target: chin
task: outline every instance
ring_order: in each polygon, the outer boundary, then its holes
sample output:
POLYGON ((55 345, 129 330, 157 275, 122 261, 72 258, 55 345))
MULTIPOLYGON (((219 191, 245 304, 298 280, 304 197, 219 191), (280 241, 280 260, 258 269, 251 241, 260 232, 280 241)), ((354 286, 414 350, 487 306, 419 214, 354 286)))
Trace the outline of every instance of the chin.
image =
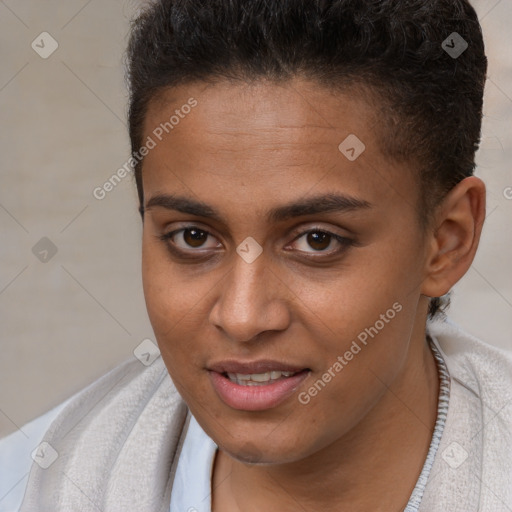
POLYGON ((244 464, 258 466, 263 466, 285 464, 294 462, 303 458, 302 454, 297 452, 297 448, 299 440, 288 445, 278 442, 274 444, 270 444, 267 439, 264 438, 259 442, 255 440, 245 442, 241 444, 232 444, 221 446, 219 445, 221 449, 231 457, 237 461, 244 464))

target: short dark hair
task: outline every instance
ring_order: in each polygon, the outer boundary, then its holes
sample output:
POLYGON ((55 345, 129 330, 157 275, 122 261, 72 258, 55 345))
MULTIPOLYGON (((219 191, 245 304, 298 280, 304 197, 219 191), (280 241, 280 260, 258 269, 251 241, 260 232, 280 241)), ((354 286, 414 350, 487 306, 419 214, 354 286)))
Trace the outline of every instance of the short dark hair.
MULTIPOLYGON (((475 166, 474 156, 480 141, 483 97, 487 66, 481 29, 475 10, 466 0, 157 0, 149 3, 133 22, 127 53, 128 77, 130 92, 129 127, 132 151, 138 151, 142 144, 144 121, 150 101, 167 88, 188 83, 226 79, 248 81, 263 78, 281 82, 299 75, 338 91, 353 86, 369 91, 378 97, 383 123, 378 129, 382 152, 398 161, 411 162, 417 170, 420 184, 419 218, 423 226, 427 225, 435 208, 449 190, 464 178, 473 174, 475 166), (446 40, 452 47, 454 31, 469 45, 459 57, 449 54, 442 43, 446 40)), ((143 205, 142 162, 138 162, 134 169, 140 204, 143 205)), ((440 311, 442 301, 435 297, 430 303, 429 317, 440 311)))

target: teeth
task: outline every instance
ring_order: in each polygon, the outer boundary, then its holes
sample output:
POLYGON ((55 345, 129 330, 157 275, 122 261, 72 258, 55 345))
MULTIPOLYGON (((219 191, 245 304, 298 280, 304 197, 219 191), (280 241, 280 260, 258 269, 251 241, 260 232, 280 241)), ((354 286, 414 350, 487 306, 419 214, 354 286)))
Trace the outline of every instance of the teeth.
POLYGON ((240 385, 251 386, 260 385, 264 384, 272 383, 283 378, 292 376, 295 372, 285 371, 272 371, 263 373, 255 374, 250 374, 228 373, 227 374, 230 380, 240 385))
MULTIPOLYGON (((271 376, 270 377, 270 372, 265 372, 267 373, 257 374, 251 374, 248 376, 252 381, 257 382, 266 382, 270 380, 271 376)), ((242 380, 246 380, 245 377, 247 377, 246 375, 238 374, 237 373, 237 378, 243 377, 242 378, 242 380)))

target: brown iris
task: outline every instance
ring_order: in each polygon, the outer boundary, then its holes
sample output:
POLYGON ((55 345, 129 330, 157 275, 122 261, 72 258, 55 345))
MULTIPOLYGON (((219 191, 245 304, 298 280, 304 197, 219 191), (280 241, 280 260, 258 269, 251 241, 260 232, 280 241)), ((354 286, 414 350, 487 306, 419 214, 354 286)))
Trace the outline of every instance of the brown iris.
POLYGON ((186 243, 192 247, 200 247, 205 241, 208 235, 205 231, 195 228, 191 228, 184 230, 183 236, 186 243))
POLYGON ((313 249, 322 250, 326 249, 329 245, 331 236, 327 233, 319 232, 310 232, 307 236, 307 242, 313 249), (317 246, 320 245, 321 247, 317 246))

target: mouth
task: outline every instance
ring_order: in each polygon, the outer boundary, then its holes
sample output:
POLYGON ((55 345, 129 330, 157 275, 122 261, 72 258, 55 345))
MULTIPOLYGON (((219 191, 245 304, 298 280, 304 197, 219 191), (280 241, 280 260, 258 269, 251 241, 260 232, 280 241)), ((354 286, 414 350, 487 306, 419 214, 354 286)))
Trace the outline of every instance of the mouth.
POLYGON ((251 411, 259 411, 276 407, 292 395, 312 371, 308 368, 304 368, 273 361, 262 361, 247 363, 229 361, 213 365, 208 369, 211 382, 215 391, 222 401, 233 409, 251 411))

